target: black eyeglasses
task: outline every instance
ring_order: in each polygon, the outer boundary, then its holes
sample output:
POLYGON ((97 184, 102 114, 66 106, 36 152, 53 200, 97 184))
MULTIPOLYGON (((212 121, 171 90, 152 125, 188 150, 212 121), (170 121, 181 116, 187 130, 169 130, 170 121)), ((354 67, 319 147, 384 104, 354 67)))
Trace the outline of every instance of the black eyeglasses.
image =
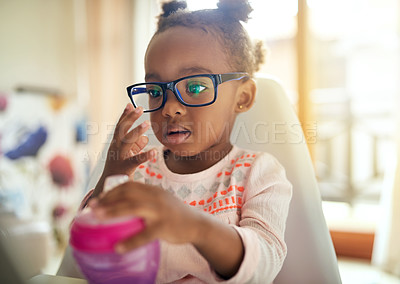
POLYGON ((128 95, 135 108, 141 106, 144 110, 144 112, 151 112, 161 109, 165 104, 167 97, 167 90, 171 90, 181 104, 191 107, 198 107, 210 105, 216 101, 218 85, 233 80, 239 80, 250 77, 247 73, 236 72, 238 73, 212 74, 203 74, 184 77, 171 82, 156 82, 140 83, 132 85, 127 88, 128 95))

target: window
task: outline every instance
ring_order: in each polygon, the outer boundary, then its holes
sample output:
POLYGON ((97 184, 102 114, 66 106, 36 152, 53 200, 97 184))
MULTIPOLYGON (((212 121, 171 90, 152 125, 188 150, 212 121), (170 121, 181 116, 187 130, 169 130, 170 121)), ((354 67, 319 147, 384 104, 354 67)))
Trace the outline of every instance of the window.
MULTIPOLYGON (((298 0, 273 1, 269 0, 254 0, 250 2, 254 9, 247 27, 251 36, 265 41, 269 50, 267 61, 260 72, 275 75, 282 80, 294 104, 300 101, 298 92, 301 81, 309 80, 306 94, 309 98, 307 109, 311 109, 312 117, 316 122, 318 135, 317 142, 311 148, 323 200, 344 202, 352 207, 358 202, 378 204, 385 170, 394 158, 395 112, 399 104, 400 82, 400 42, 399 38, 400 24, 400 11, 399 2, 395 0, 298 0), (306 43, 308 63, 302 63, 298 40, 301 36, 306 43), (302 15, 306 20, 301 22, 298 17, 299 10, 302 15), (301 3, 305 4, 305 10, 298 9, 301 3), (300 28, 306 31, 306 35, 300 33, 300 28), (307 77, 302 77, 300 73, 307 73, 307 77)), ((188 0, 189 9, 216 8, 216 0, 200 1, 188 0)))
POLYGON ((309 24, 310 30, 313 78, 311 97, 318 126, 319 137, 315 150, 316 168, 322 195, 325 200, 342 201, 352 204, 359 201, 376 203, 379 199, 385 169, 393 157, 394 146, 396 99, 400 91, 399 79, 400 75, 399 31, 400 25, 398 21, 400 9, 396 0, 342 0, 338 1, 316 0, 309 0, 309 24))

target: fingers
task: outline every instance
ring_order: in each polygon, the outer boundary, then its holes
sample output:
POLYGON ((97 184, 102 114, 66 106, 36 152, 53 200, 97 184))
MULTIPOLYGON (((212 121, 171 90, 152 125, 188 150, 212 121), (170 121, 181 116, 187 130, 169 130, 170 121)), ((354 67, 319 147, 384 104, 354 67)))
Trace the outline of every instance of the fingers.
POLYGON ((148 138, 142 135, 150 128, 150 121, 145 121, 130 131, 129 130, 134 122, 143 114, 143 109, 140 107, 135 109, 131 106, 127 105, 123 114, 117 124, 114 134, 114 146, 119 148, 120 157, 124 159, 128 158, 138 153, 145 147, 148 142, 148 138))
POLYGON ((129 160, 129 162, 124 164, 128 166, 135 166, 149 159, 148 155, 142 155, 136 158, 132 158, 137 154, 141 152, 148 143, 148 137, 143 135, 150 127, 150 121, 145 121, 130 131, 129 130, 134 122, 143 114, 143 107, 134 108, 130 103, 126 107, 117 124, 114 133, 114 137, 109 149, 108 154, 111 160, 129 160))
POLYGON ((143 108, 139 107, 137 108, 133 108, 133 106, 131 106, 127 105, 116 126, 114 134, 114 138, 116 141, 120 141, 125 135, 131 127, 134 122, 143 114, 143 108))
POLYGON ((147 144, 149 140, 149 139, 147 136, 143 135, 139 137, 135 143, 131 146, 129 156, 130 157, 139 153, 142 151, 147 144))
POLYGON ((184 243, 191 242, 194 238, 192 229, 187 230, 189 224, 193 224, 192 227, 196 228, 199 224, 197 215, 192 212, 198 212, 188 206, 183 204, 179 199, 159 187, 130 181, 100 195, 98 199, 95 198, 89 201, 89 205, 98 219, 103 220, 125 216, 134 216, 142 218, 145 223, 145 229, 136 235, 119 243, 116 247, 116 251, 122 253, 145 244, 157 238, 162 239, 171 243, 184 243))
POLYGON ((126 117, 127 114, 131 111, 132 111, 133 107, 134 106, 130 103, 128 103, 125 108, 118 121, 117 124, 119 124, 124 117, 126 117))
POLYGON ((117 201, 113 203, 109 202, 100 204, 100 202, 98 201, 94 201, 89 203, 89 205, 92 209, 97 219, 102 220, 106 220, 111 218, 115 218, 117 217, 133 215, 137 216, 137 210, 135 210, 137 203, 137 202, 130 200, 132 201, 126 202, 128 201, 117 201), (93 203, 97 202, 97 204, 93 203))
POLYGON ((131 154, 131 150, 132 150, 134 154, 135 154, 141 151, 147 143, 148 142, 148 138, 143 138, 146 136, 141 136, 149 129, 150 125, 149 121, 145 121, 137 127, 136 127, 125 135, 121 140, 121 142, 119 143, 121 154, 123 158, 127 158, 132 155, 131 154))
POLYGON ((125 168, 135 169, 137 167, 141 164, 147 161, 155 158, 157 154, 155 149, 151 149, 151 150, 144 152, 142 152, 136 155, 134 154, 135 152, 134 151, 130 151, 130 152, 126 154, 123 161, 121 161, 122 166, 125 168))
POLYGON ((143 163, 156 157, 156 151, 155 149, 151 149, 151 150, 144 152, 126 158, 125 163, 127 163, 127 166, 134 167, 136 167, 143 163))
POLYGON ((120 201, 103 206, 99 205, 100 206, 92 208, 93 212, 97 219, 104 221, 109 219, 127 216, 133 216, 140 217, 150 222, 155 219, 156 219, 157 215, 155 212, 154 208, 142 204, 137 201, 120 201))
MULTIPOLYGON (((132 215, 133 216, 141 217, 146 221, 146 225, 145 229, 129 239, 124 240, 117 244, 115 248, 116 252, 121 254, 146 244, 156 239, 156 232, 153 228, 158 227, 152 224, 157 218, 157 214, 155 214, 155 209, 143 204, 148 204, 148 203, 139 198, 140 202, 134 200, 135 198, 135 194, 126 194, 127 193, 121 194, 122 189, 120 187, 120 192, 112 190, 106 193, 99 199, 93 199, 89 201, 89 205, 92 209, 96 217, 100 220, 106 220, 106 219, 132 215)), ((131 193, 135 190, 131 189, 131 193)))
POLYGON ((144 185, 140 183, 134 182, 127 182, 122 184, 107 192, 102 193, 96 203, 93 202, 88 204, 97 212, 101 212, 99 217, 115 217, 123 215, 135 214, 139 213, 135 210, 136 204, 140 204, 144 205, 153 198, 152 190, 144 185), (115 206, 116 203, 119 206, 115 206))

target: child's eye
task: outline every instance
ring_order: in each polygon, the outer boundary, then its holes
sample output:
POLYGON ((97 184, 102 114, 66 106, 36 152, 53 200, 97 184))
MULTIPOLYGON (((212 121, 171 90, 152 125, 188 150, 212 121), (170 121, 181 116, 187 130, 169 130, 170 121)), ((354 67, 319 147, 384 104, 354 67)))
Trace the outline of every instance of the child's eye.
POLYGON ((187 87, 187 93, 192 96, 197 96, 201 93, 204 92, 207 88, 208 87, 200 82, 188 82, 187 87))
POLYGON ((158 88, 149 88, 147 89, 147 93, 148 93, 150 97, 155 98, 157 98, 161 96, 162 94, 162 90, 158 88))

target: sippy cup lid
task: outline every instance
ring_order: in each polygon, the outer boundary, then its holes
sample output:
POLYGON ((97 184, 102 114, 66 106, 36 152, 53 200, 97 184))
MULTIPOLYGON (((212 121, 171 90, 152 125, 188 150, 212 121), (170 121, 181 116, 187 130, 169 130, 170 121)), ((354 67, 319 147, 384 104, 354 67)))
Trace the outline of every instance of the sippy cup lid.
POLYGON ((113 252, 115 244, 120 241, 136 234, 143 230, 145 226, 143 220, 137 217, 122 218, 118 218, 105 222, 98 222, 92 212, 89 210, 74 219, 70 232, 70 242, 71 246, 78 250, 88 252, 96 253, 113 252))

